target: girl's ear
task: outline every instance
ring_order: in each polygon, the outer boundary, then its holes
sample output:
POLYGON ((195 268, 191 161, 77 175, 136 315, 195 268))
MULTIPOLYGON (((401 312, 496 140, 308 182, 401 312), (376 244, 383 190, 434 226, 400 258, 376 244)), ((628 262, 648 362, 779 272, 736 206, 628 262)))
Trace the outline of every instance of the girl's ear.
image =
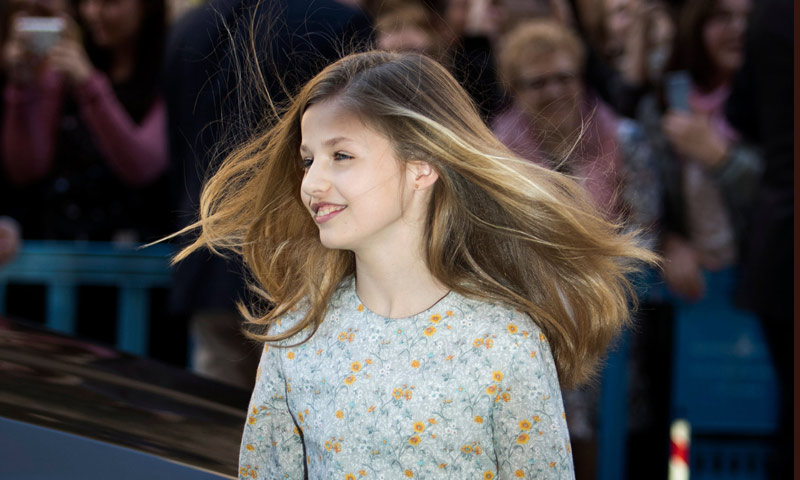
POLYGON ((438 172, 428 163, 424 161, 414 160, 408 162, 406 166, 407 178, 412 189, 419 190, 430 188, 434 185, 438 178, 438 172))

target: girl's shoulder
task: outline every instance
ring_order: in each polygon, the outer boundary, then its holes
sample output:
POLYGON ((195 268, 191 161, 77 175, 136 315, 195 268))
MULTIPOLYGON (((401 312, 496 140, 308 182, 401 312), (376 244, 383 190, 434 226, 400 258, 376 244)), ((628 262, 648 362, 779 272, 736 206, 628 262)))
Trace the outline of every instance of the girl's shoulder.
POLYGON ((457 293, 449 304, 448 309, 445 313, 453 323, 475 334, 495 336, 502 339, 510 336, 521 335, 525 338, 539 338, 541 330, 534 320, 526 313, 502 303, 493 302, 489 300, 467 297, 457 293))

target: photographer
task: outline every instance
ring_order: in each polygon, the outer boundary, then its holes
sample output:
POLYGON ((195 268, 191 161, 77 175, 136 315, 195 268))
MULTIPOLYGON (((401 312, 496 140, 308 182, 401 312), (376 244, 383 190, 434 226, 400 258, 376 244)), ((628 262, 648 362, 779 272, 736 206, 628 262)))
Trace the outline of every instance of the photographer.
POLYGON ((166 14, 164 0, 83 0, 46 2, 25 0, 11 17, 2 54, 7 82, 3 94, 2 143, 4 174, 25 206, 23 225, 29 238, 70 239, 136 242, 154 238, 168 229, 166 182, 162 178, 168 166, 164 108, 157 87, 166 28, 166 14))

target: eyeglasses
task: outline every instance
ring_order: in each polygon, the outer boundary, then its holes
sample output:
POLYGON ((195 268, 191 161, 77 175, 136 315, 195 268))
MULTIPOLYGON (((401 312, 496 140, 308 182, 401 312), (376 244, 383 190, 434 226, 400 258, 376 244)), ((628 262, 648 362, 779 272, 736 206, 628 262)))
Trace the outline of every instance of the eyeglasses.
POLYGON ((518 88, 526 90, 542 90, 550 83, 560 86, 568 85, 577 80, 577 74, 573 72, 563 71, 547 75, 530 78, 521 78, 517 80, 518 88))

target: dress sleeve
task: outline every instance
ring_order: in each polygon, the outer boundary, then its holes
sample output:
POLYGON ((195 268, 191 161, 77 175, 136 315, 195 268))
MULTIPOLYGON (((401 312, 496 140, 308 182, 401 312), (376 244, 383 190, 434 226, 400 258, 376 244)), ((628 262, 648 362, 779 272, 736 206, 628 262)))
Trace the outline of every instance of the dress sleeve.
POLYGON ((158 98, 150 108, 140 124, 136 124, 116 97, 107 78, 99 72, 95 72, 76 92, 82 115, 93 134, 98 145, 113 171, 125 182, 135 186, 146 185, 158 179, 165 171, 168 161, 166 131, 166 113, 163 100, 158 98))
MULTIPOLYGON (((497 480, 523 478, 534 479, 572 479, 574 475, 570 443, 557 373, 548 342, 544 335, 536 327, 529 333, 513 335, 513 344, 507 346, 514 352, 504 371, 499 368, 493 374, 498 384, 492 417, 498 475, 497 480)), ((524 324, 521 317, 517 325, 524 324)))
POLYGON ((239 466, 239 479, 263 478, 304 479, 304 452, 302 432, 295 423, 287 402, 287 383, 284 377, 279 347, 265 346, 258 370, 255 388, 252 396, 241 444, 239 466))
POLYGON ((16 184, 26 184, 40 179, 50 172, 54 159, 58 122, 60 118, 63 98, 63 81, 59 76, 49 72, 45 72, 37 85, 24 87, 7 84, 3 93, 4 109, 2 121, 2 131, 3 167, 9 179, 16 184))

